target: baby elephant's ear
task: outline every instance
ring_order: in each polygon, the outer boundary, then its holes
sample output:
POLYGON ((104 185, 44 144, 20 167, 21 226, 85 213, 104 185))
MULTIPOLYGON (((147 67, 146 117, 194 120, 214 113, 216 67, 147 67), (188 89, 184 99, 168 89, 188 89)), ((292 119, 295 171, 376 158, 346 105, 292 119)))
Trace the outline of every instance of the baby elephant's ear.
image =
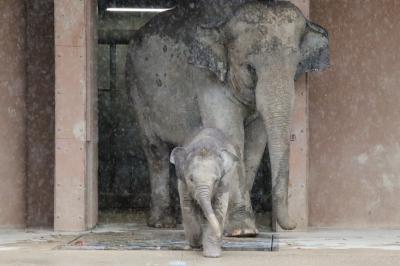
POLYGON ((228 173, 232 168, 234 166, 235 162, 239 161, 239 157, 237 155, 226 149, 223 149, 221 152, 221 156, 223 161, 224 175, 228 173))
POLYGON ((184 159, 186 155, 186 150, 182 147, 175 147, 171 153, 170 158, 170 162, 175 165, 179 164, 179 162, 183 162, 184 159))
POLYGON ((178 178, 182 180, 184 180, 183 176, 183 172, 184 162, 187 154, 186 151, 183 147, 175 147, 171 153, 170 158, 170 162, 175 165, 176 173, 178 178))

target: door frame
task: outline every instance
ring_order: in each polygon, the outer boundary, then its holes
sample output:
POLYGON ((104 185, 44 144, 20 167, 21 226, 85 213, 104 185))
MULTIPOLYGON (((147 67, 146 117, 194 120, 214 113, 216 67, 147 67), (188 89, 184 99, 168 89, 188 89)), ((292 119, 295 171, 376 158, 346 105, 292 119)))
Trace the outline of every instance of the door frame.
POLYGON ((95 53, 97 42, 96 32, 97 0, 84 0, 80 1, 58 0, 54 2, 55 26, 55 143, 55 162, 54 229, 58 231, 82 231, 93 227, 97 224, 98 206, 97 167, 98 163, 97 148, 98 139, 97 128, 97 95, 95 53))
MULTIPOLYGON (((97 18, 97 0, 72 1, 68 0, 58 0, 54 2, 55 24, 55 100, 55 159, 54 230, 59 231, 83 231, 94 227, 98 220, 98 151, 97 96, 95 51, 97 44, 96 22, 97 18)), ((308 140, 309 136, 308 123, 308 88, 307 75, 296 83, 296 98, 291 131, 290 171, 289 190, 289 214, 298 224, 297 230, 308 229, 308 204, 307 193, 308 161, 308 140)), ((305 15, 309 16, 309 0, 290 0, 302 10, 305 15)))

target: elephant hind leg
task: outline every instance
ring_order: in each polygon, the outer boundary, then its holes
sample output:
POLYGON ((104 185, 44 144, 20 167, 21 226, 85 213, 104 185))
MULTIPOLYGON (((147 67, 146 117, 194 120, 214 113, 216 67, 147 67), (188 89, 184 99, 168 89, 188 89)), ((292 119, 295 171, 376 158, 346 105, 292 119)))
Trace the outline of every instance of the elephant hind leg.
POLYGON ((170 193, 169 156, 169 149, 167 144, 155 137, 147 137, 145 137, 143 143, 143 149, 147 159, 150 178, 151 192, 151 208, 149 217, 147 222, 149 226, 159 228, 172 228, 176 227, 176 220, 173 214, 170 201, 170 193))

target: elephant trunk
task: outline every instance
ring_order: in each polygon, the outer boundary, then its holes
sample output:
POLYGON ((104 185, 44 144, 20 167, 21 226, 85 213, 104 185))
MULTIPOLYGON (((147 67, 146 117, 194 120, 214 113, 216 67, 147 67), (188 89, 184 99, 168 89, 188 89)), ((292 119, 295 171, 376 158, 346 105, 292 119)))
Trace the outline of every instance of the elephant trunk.
POLYGON ((257 108, 263 118, 267 132, 268 138, 268 145, 271 164, 272 184, 273 214, 280 226, 284 229, 291 230, 296 227, 296 223, 289 218, 288 209, 288 189, 289 167, 289 139, 291 119, 293 109, 295 92, 294 87, 294 78, 295 68, 291 67, 291 64, 282 64, 278 66, 275 65, 259 76, 258 82, 256 90, 257 108))
POLYGON ((222 236, 220 225, 212 207, 211 203, 210 190, 209 186, 200 186, 196 188, 198 202, 210 226, 218 239, 222 236))

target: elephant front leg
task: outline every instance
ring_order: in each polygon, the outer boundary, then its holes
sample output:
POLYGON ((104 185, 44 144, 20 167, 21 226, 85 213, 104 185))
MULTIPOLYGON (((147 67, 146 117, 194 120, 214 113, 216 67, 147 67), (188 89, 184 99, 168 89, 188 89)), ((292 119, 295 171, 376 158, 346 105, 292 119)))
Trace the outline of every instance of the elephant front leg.
MULTIPOLYGON (((228 183, 221 188, 221 191, 216 192, 215 199, 213 205, 214 212, 220 225, 221 231, 223 231, 227 213, 229 201, 229 192, 228 183)), ((216 236, 214 231, 210 225, 207 225, 207 227, 203 237, 203 252, 204 256, 209 257, 218 257, 221 255, 222 241, 222 236, 216 236)))
POLYGON ((254 181, 256 175, 267 143, 267 135, 261 118, 258 118, 246 126, 245 131, 244 161, 245 169, 245 175, 242 182, 233 182, 233 186, 240 186, 233 189, 233 193, 231 202, 233 203, 230 209, 229 218, 229 222, 225 231, 225 235, 234 237, 247 236, 255 236, 259 233, 255 226, 255 218, 252 209, 250 196, 254 181))
POLYGON ((200 248, 202 244, 202 229, 201 224, 202 218, 199 207, 194 204, 193 200, 188 193, 186 186, 180 179, 178 182, 178 189, 182 214, 182 220, 184 228, 186 239, 188 240, 189 244, 192 248, 200 248))
POLYGON ((259 232, 256 227, 255 222, 255 218, 251 203, 250 195, 250 191, 245 190, 243 185, 239 186, 240 182, 236 181, 233 185, 232 194, 228 211, 227 220, 225 226, 224 235, 230 237, 252 237, 257 236, 259 232))
POLYGON ((151 193, 151 208, 149 217, 147 222, 149 226, 159 228, 172 228, 176 227, 176 220, 173 216, 170 204, 170 199, 169 184, 170 180, 169 169, 169 150, 166 144, 155 139, 147 139, 143 148, 146 155, 150 177, 151 193))
POLYGON ((264 123, 261 117, 257 117, 254 121, 252 121, 246 126, 245 131, 245 137, 244 160, 246 169, 246 175, 248 183, 246 185, 246 189, 250 192, 253 186, 256 175, 260 166, 261 161, 264 154, 267 143, 267 133, 265 129, 264 123))

